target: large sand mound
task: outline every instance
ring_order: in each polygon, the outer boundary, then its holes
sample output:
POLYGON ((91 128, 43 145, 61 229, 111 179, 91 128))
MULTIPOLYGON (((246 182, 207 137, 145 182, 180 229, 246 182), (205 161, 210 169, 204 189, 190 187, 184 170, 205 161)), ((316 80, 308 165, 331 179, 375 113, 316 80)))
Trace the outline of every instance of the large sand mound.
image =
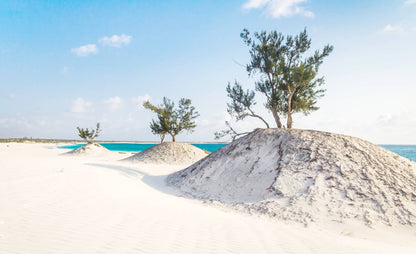
POLYGON ((135 155, 129 157, 125 159, 127 161, 144 163, 155 164, 190 164, 194 163, 207 156, 206 152, 192 145, 187 143, 175 142, 165 142, 160 144, 153 146, 135 155))
POLYGON ((65 153, 65 155, 94 155, 92 156, 105 155, 111 153, 110 151, 101 145, 97 143, 88 143, 85 145, 65 153))
POLYGON ((344 221, 351 219, 360 221, 369 225, 374 223, 416 225, 416 163, 369 142, 353 137, 316 131, 298 130, 260 129, 214 152, 208 157, 183 170, 168 176, 168 182, 178 187, 183 191, 201 198, 218 200, 224 203, 230 203, 236 208, 270 215, 279 218, 299 221, 305 223, 324 220, 344 221))

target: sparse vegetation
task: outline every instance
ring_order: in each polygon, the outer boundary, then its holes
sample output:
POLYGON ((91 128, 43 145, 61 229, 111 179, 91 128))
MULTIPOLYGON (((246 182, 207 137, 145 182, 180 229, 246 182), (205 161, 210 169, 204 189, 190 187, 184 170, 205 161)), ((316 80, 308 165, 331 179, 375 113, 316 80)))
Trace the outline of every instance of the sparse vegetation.
MULTIPOLYGON (((318 77, 319 68, 323 61, 333 50, 333 46, 327 45, 321 51, 317 50, 311 55, 307 55, 312 45, 305 28, 302 32, 295 36, 290 35, 284 36, 276 31, 266 32, 267 31, 255 32, 252 36, 247 29, 244 29, 240 36, 246 45, 250 48, 249 52, 251 57, 249 64, 245 65, 249 76, 257 74, 259 78, 255 83, 255 90, 244 90, 237 80, 232 87, 229 82, 226 89, 228 97, 232 100, 228 105, 228 113, 237 121, 243 120, 248 117, 259 118, 269 129, 269 125, 264 118, 254 112, 253 107, 256 104, 255 99, 256 92, 263 94, 266 100, 265 106, 272 114, 277 128, 284 128, 281 119, 282 116, 286 118, 286 128, 292 128, 293 124, 293 120, 292 115, 296 113, 302 113, 306 115, 320 108, 316 106, 317 99, 324 95, 325 90, 320 88, 324 83, 324 77, 318 77)), ((229 123, 226 123, 230 130, 216 132, 216 138, 220 138, 226 135, 231 135, 234 139, 237 133, 231 127, 229 123)))
POLYGON ((152 111, 157 114, 157 120, 154 120, 149 124, 153 134, 160 136, 162 143, 167 133, 172 137, 172 141, 175 142, 176 141, 176 137, 180 132, 185 131, 192 132, 196 126, 195 121, 194 121, 199 115, 194 106, 191 105, 191 100, 183 98, 178 102, 178 108, 175 108, 174 102, 164 96, 162 105, 157 106, 153 105, 148 101, 144 102, 143 107, 152 111))
POLYGON ((78 135, 83 139, 89 143, 93 143, 95 138, 99 136, 99 134, 101 131, 100 127, 100 123, 97 123, 95 131, 94 129, 90 130, 88 128, 84 129, 79 127, 77 127, 77 129, 79 133, 78 135))

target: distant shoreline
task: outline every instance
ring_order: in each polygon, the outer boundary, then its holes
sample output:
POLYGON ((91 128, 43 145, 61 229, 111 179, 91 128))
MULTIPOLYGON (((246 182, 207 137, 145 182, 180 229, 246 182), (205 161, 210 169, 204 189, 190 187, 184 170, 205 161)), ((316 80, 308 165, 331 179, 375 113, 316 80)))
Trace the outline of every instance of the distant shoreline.
MULTIPOLYGON (((4 139, 0 139, 0 143, 13 143, 11 142, 20 143, 86 143, 85 141, 81 140, 56 139, 41 139, 21 138, 2 138, 4 139)), ((156 144, 161 142, 159 141, 105 141, 97 140, 94 142, 101 143, 127 143, 146 144, 156 144)), ((198 144, 227 144, 230 142, 217 142, 209 141, 211 142, 199 141, 177 141, 180 142, 198 144)), ((171 142, 169 141, 164 141, 167 142, 171 142)))

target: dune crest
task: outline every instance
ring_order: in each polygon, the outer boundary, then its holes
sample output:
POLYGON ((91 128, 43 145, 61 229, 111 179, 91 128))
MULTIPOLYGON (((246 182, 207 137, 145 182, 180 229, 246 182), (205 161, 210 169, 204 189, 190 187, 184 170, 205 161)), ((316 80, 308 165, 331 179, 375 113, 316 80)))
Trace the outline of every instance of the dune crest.
POLYGON ((190 164, 194 163, 207 156, 206 152, 192 145, 187 143, 177 142, 163 142, 163 143, 153 146, 139 153, 124 159, 124 161, 128 161, 137 163, 160 164, 190 164))
POLYGON ((87 143, 87 144, 75 149, 70 151, 66 153, 63 154, 66 155, 81 155, 79 156, 86 155, 94 155, 92 156, 105 155, 111 153, 108 149, 97 143, 87 143))
POLYGON ((206 158, 181 171, 171 174, 166 181, 171 184, 192 195, 200 198, 217 200, 231 205, 236 208, 269 215, 274 217, 307 223, 315 221, 326 221, 330 220, 341 221, 352 219, 369 225, 380 223, 388 225, 416 225, 416 163, 362 139, 336 134, 316 131, 288 129, 259 129, 216 151, 206 158))

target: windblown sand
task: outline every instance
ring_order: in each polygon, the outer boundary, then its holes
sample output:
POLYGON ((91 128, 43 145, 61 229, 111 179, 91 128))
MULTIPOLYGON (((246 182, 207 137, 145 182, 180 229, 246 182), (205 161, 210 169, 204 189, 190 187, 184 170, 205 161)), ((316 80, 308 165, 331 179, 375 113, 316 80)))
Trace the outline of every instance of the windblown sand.
POLYGON ((103 156, 107 155, 111 153, 108 149, 97 143, 88 143, 78 148, 72 150, 64 154, 65 155, 85 156, 103 156))
POLYGON ((307 223, 321 221, 342 221, 353 220, 370 226, 379 223, 390 225, 408 225, 416 228, 416 163, 369 142, 357 138, 324 132, 303 130, 260 129, 218 150, 204 159, 184 170, 169 176, 168 181, 182 190, 197 197, 216 200, 233 205, 234 208, 267 215, 280 219, 291 220, 307 223))
POLYGON ((199 201, 178 197, 179 193, 165 184, 166 175, 190 165, 159 165, 122 163, 118 161, 129 154, 112 153, 103 157, 91 156, 59 156, 65 150, 53 149, 53 145, 37 144, 0 144, 0 253, 23 253, 36 254, 59 253, 204 253, 379 253, 416 253, 416 236, 413 229, 380 226, 374 229, 364 226, 339 223, 333 226, 328 224, 314 224, 304 227, 297 223, 284 222, 251 216, 228 209, 220 209, 205 204, 199 201))
POLYGON ((190 164, 194 163, 207 156, 207 153, 201 149, 197 147, 187 143, 177 142, 163 142, 163 143, 153 146, 137 154, 127 158, 124 160, 136 163, 161 164, 190 164))

